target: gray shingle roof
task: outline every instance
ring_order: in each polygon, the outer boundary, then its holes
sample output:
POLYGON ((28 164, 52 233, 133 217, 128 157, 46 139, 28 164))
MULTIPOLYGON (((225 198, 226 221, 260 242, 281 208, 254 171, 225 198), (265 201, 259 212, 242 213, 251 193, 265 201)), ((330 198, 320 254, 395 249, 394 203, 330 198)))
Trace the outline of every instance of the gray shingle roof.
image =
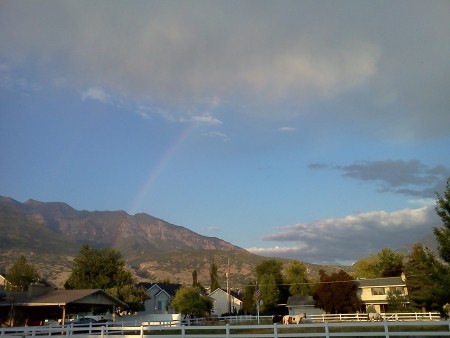
POLYGON ((286 305, 287 307, 300 306, 314 306, 315 304, 315 302, 312 296, 290 296, 287 301, 286 305))
POLYGON ((401 279, 403 278, 400 277, 387 277, 383 278, 363 279, 361 279, 357 280, 358 285, 361 287, 368 287, 387 286, 403 286, 407 284, 401 279))
POLYGON ((88 304, 92 302, 91 304, 107 304, 125 306, 127 305, 125 303, 104 291, 100 289, 82 289, 78 290, 52 290, 36 297, 30 297, 25 293, 16 293, 8 295, 13 298, 15 305, 30 306, 41 306, 64 305, 72 303, 83 303, 88 304))

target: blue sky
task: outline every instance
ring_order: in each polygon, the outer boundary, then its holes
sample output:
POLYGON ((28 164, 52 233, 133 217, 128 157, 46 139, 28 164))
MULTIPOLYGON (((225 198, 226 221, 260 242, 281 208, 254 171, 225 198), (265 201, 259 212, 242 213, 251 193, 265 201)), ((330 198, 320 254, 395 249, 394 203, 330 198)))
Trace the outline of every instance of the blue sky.
POLYGON ((349 264, 384 247, 400 248, 425 236, 441 223, 434 212, 435 192, 442 192, 450 172, 450 2, 446 1, 196 1, 13 1, 0 3, 0 194, 23 202, 31 198, 43 201, 62 201, 82 210, 124 210, 130 213, 144 212, 204 235, 218 237, 256 253, 293 258, 315 263, 349 264))

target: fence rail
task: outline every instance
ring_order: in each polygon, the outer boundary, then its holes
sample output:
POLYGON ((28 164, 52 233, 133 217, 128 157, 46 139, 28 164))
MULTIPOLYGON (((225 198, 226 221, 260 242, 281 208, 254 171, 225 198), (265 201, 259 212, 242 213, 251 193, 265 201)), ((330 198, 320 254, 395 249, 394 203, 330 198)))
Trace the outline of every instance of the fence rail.
POLYGON ((425 337, 437 336, 441 337, 450 336, 450 321, 402 322, 385 322, 351 322, 338 323, 334 322, 295 324, 286 325, 282 324, 264 325, 232 325, 228 324, 215 326, 180 326, 176 327, 158 326, 105 327, 107 326, 84 328, 80 327, 52 328, 42 332, 42 327, 27 328, 27 330, 9 330, 2 329, 1 337, 8 338, 33 338, 39 336, 63 336, 67 338, 91 338, 95 336, 103 338, 115 338, 119 335, 125 338, 240 338, 277 338, 300 337, 322 337, 326 338, 335 337, 388 337, 415 336, 425 337))
POLYGON ((15 327, 1 328, 0 338, 34 338, 38 336, 64 336, 64 338, 91 338, 95 336, 102 338, 117 338, 118 334, 125 338, 246 338, 277 338, 300 337, 352 337, 356 336, 363 337, 386 337, 417 336, 424 337, 441 336, 439 337, 450 336, 450 320, 428 320, 404 321, 384 320, 379 322, 359 321, 336 321, 314 322, 311 319, 305 323, 284 325, 285 324, 246 324, 237 322, 225 324, 219 321, 212 325, 188 326, 184 325, 172 326, 168 325, 162 326, 156 325, 122 326, 118 323, 111 325, 91 325, 87 327, 82 327, 74 325, 58 326, 15 327))

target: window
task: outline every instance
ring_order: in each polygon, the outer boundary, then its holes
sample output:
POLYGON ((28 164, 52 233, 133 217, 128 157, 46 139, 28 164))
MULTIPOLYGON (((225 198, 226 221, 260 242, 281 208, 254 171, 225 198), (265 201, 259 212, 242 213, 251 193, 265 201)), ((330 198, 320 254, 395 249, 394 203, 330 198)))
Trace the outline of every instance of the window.
POLYGON ((403 287, 399 286, 395 287, 390 287, 389 290, 391 292, 398 292, 402 295, 404 294, 404 290, 403 287))
POLYGON ((381 287, 375 287, 371 288, 372 295, 385 295, 385 289, 381 287))

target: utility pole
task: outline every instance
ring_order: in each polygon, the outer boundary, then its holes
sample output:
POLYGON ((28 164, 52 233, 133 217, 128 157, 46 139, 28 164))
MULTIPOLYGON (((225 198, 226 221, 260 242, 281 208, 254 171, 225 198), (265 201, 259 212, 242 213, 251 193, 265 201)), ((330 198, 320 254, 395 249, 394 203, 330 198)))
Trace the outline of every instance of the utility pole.
POLYGON ((227 271, 226 276, 227 285, 227 289, 228 307, 228 312, 230 316, 231 314, 231 299, 229 283, 230 267, 230 259, 228 259, 227 271))

